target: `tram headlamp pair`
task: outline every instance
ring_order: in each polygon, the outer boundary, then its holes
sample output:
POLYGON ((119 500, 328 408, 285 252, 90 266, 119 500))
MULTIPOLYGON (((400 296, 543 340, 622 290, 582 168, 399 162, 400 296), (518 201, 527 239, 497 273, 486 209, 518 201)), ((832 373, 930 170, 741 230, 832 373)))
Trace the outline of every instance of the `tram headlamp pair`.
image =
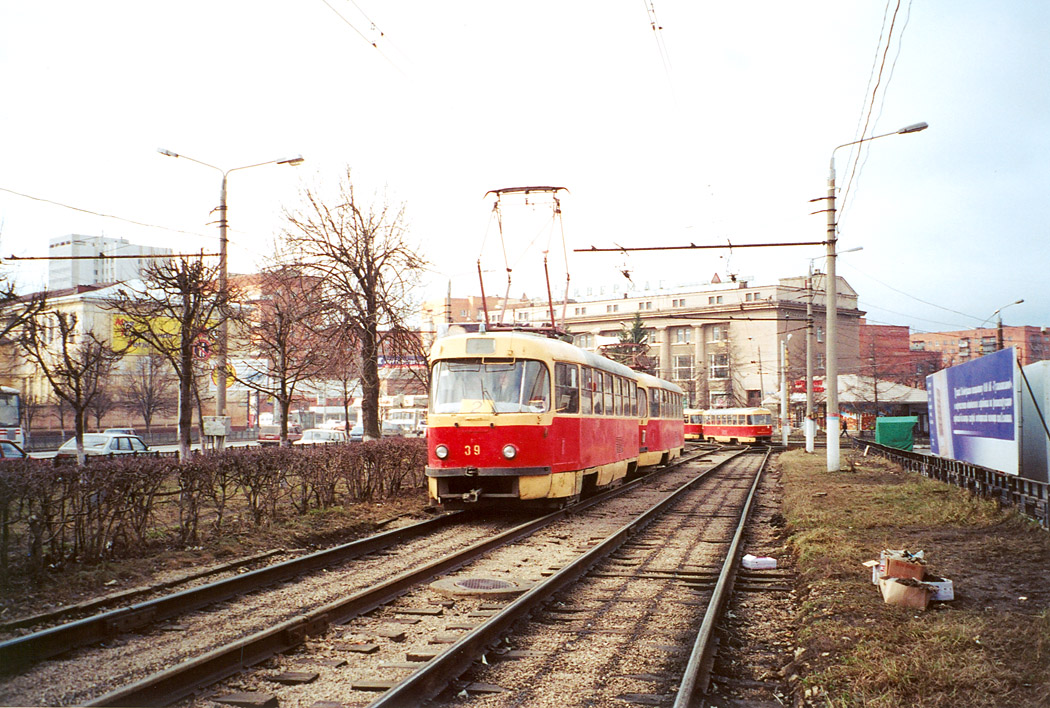
MULTIPOLYGON (((517 448, 512 444, 507 444, 502 449, 502 454, 506 459, 511 460, 515 458, 518 452, 517 448)), ((435 455, 438 459, 443 460, 447 459, 449 454, 449 450, 447 446, 443 444, 440 444, 435 447, 434 452, 435 455)))

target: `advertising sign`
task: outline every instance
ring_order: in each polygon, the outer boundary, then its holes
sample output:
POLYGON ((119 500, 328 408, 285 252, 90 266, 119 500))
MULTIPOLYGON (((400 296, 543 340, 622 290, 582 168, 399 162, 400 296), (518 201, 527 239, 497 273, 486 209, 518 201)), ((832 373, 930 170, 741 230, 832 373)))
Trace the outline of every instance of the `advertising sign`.
MULTIPOLYGON (((151 347, 135 333, 144 330, 146 326, 142 321, 136 321, 124 315, 112 315, 112 345, 114 350, 141 355, 149 353, 151 347)), ((150 329, 157 337, 166 341, 173 349, 178 347, 180 339, 180 323, 177 319, 161 316, 150 319, 150 329)), ((194 345, 194 357, 199 360, 208 359, 214 347, 215 326, 211 326, 208 333, 200 334, 194 345)))
POLYGON ((927 378, 928 407, 931 424, 931 451, 938 456, 972 463, 1011 474, 1018 474, 1020 452, 1019 377, 1014 349, 1010 348, 935 373, 927 378))

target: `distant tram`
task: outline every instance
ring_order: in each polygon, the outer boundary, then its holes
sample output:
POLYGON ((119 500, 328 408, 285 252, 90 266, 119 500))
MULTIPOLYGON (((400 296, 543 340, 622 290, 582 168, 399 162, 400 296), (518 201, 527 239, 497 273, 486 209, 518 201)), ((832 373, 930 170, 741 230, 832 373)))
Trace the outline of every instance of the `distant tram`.
POLYGON ((711 409, 703 411, 702 420, 703 439, 710 442, 750 443, 761 442, 768 443, 772 441, 773 413, 765 408, 730 408, 726 409, 711 409))
POLYGON ((703 439, 702 423, 704 411, 697 409, 684 409, 684 436, 686 440, 699 440, 703 439))

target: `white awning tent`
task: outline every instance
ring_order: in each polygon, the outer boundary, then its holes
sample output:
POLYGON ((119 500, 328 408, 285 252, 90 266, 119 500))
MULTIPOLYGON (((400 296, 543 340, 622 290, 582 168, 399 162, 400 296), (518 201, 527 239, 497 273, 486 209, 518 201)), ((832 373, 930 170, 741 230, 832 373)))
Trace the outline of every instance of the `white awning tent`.
MULTIPOLYGON (((927 391, 886 380, 875 380, 871 377, 854 374, 844 374, 839 376, 839 404, 853 404, 874 403, 877 389, 877 399, 880 405, 886 404, 927 405, 927 391)), ((767 407, 780 405, 780 396, 778 392, 768 394, 761 404, 767 407)), ((806 393, 792 392, 789 396, 791 405, 805 404, 806 393)), ((814 404, 824 404, 826 394, 822 391, 813 393, 814 404)))

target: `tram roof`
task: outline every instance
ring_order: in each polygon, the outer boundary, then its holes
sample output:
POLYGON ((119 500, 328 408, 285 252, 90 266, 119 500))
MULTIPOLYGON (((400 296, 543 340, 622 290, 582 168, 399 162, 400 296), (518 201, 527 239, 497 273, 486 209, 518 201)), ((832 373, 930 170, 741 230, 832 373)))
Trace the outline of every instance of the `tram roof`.
MULTIPOLYGON (((433 348, 432 358, 448 358, 452 356, 468 356, 472 358, 486 358, 482 355, 466 354, 466 342, 471 339, 491 339, 497 342, 522 342, 527 344, 525 355, 538 356, 542 354, 558 361, 583 364, 622 376, 635 379, 640 383, 650 387, 656 386, 682 394, 682 389, 676 385, 645 373, 633 370, 626 366, 593 352, 587 351, 569 343, 533 332, 514 330, 453 334, 437 339, 433 348), (454 352, 442 353, 441 349, 450 349, 454 352)), ((498 353, 490 356, 499 358, 498 353)))

